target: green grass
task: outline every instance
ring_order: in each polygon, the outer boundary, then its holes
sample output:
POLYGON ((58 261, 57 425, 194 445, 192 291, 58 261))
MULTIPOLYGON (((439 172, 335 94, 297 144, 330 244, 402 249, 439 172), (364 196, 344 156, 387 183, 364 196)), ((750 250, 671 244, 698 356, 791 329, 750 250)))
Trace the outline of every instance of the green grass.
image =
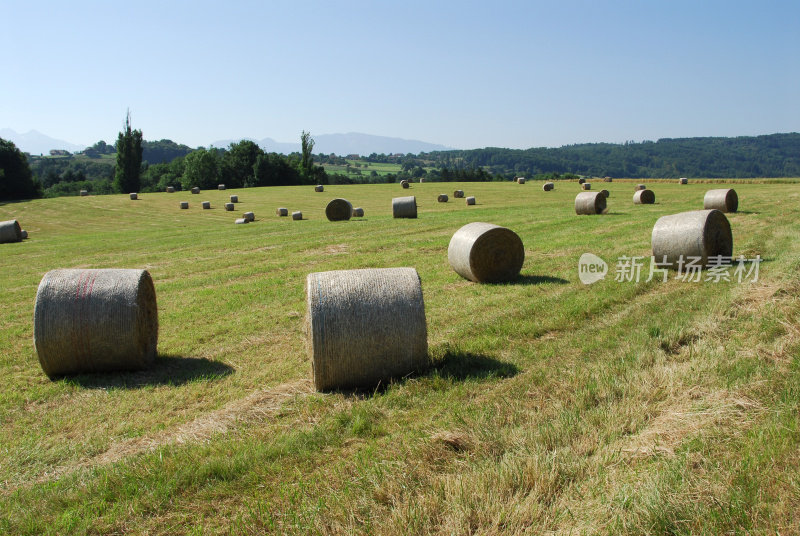
POLYGON ((142 195, 139 202, 124 196, 66 197, 0 205, 0 220, 18 218, 31 237, 23 243, 0 245, 0 371, 0 533, 295 534, 519 534, 547 532, 625 534, 797 533, 796 512, 800 510, 800 262, 799 185, 736 183, 741 212, 729 216, 734 234, 734 253, 764 258, 757 283, 618 283, 612 277, 618 256, 650 255, 650 232, 658 216, 702 207, 704 184, 653 183, 657 204, 633 206, 631 182, 602 183, 611 193, 607 216, 578 218, 571 207, 579 185, 560 181, 549 194, 531 183, 423 183, 404 191, 397 185, 327 186, 321 195, 308 186, 142 195), (310 367, 304 343, 305 276, 314 270, 414 266, 422 277, 432 369, 374 392, 318 394, 309 388, 310 367), (42 274, 57 267, 123 267, 148 269, 154 278, 159 306, 159 359, 151 371, 48 380, 39 367, 32 342, 33 302, 42 274), (473 220, 508 226, 521 236, 527 253, 520 280, 510 284, 477 285, 459 278, 447 265, 447 245, 454 231, 473 220), (577 281, 577 260, 583 252, 593 252, 610 263, 610 277, 589 287, 577 281), (333 223, 323 217, 326 202, 340 196, 365 209, 366 218, 333 223), (417 195, 419 219, 392 220, 391 197, 417 195), (436 195, 458 189, 477 197, 478 206, 468 207, 460 200, 437 204, 436 195), (303 222, 274 216, 277 206, 304 211, 303 222), (222 210, 222 204, 233 192, 241 197, 235 215, 222 210), (235 226, 232 219, 252 209, 256 222, 235 226), (178 210, 180 200, 190 200, 191 210, 178 210), (203 200, 212 201, 213 211, 199 209, 203 200))

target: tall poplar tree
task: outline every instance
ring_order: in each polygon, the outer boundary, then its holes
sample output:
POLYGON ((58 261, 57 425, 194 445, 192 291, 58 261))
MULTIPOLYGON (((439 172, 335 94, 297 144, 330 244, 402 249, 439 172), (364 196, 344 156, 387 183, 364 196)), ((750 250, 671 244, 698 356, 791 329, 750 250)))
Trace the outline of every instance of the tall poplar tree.
POLYGON ((115 186, 116 190, 122 193, 138 192, 140 188, 140 175, 143 149, 142 148, 142 132, 139 130, 132 130, 130 123, 130 111, 128 110, 126 118, 125 128, 124 132, 120 132, 116 143, 117 159, 115 173, 115 186))

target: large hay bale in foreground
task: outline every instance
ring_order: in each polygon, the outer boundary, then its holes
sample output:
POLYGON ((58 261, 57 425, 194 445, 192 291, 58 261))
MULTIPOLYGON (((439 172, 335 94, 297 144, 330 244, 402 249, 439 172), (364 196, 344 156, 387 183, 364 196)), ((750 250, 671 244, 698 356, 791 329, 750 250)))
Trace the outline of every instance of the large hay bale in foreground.
POLYGON ((202 209, 207 210, 211 208, 211 205, 209 201, 205 201, 201 203, 202 209))
POLYGON ((355 217, 363 217, 364 215, 364 209, 360 207, 355 207, 357 208, 353 208, 352 216, 355 217))
POLYGON ((679 178, 679 184, 684 185, 688 184, 688 178, 679 178))
POLYGON ((581 185, 582 189, 582 190, 586 191, 591 190, 591 183, 587 182, 586 182, 581 185))
POLYGON ((185 201, 181 201, 183 202, 180 202, 180 209, 188 209, 189 207, 189 203, 185 201))
POLYGON ((138 193, 130 193, 129 196, 131 200, 138 200, 138 193))
POLYGON ((333 271, 312 273, 307 276, 306 285, 307 307, 306 323, 308 352, 313 368, 313 378, 316 389, 321 391, 352 388, 373 388, 391 379, 405 376, 428 365, 426 317, 419 275, 414 268, 388 268, 333 271))
POLYGON ((166 192, 169 193, 173 193, 175 192, 175 188, 172 186, 167 186, 166 188, 166 192))
POLYGON ((301 220, 303 219, 303 215, 301 211, 294 211, 296 212, 292 212, 292 219, 295 220, 301 220))
POLYGON ((230 202, 233 203, 237 203, 239 202, 238 195, 231 195, 230 198, 230 202))
POLYGON ((464 191, 462 190, 455 190, 453 194, 453 197, 456 198, 463 198, 464 196, 464 191))
POLYGON ((191 194, 199 194, 200 192, 200 188, 198 187, 192 187, 191 190, 191 194))
POLYGON ((325 211, 326 216, 329 221, 338 221, 349 220, 353 214, 353 208, 351 203, 345 199, 337 198, 330 201, 327 205, 325 211))
POLYGON ((323 192, 324 190, 324 186, 322 185, 316 185, 314 189, 315 192, 323 192))
POLYGON ((404 197, 392 198, 392 212, 394 218, 417 218, 417 205, 415 196, 408 196, 404 197))
POLYGON ((17 220, 0 221, 0 243, 20 242, 23 239, 21 227, 17 220))
POLYGON ((446 194, 439 194, 437 198, 437 201, 441 203, 447 203, 449 199, 448 195, 446 194))
POLYGON ((704 209, 715 209, 724 212, 737 212, 738 208, 738 196, 734 189, 714 189, 706 192, 704 199, 704 209))
POLYGON ((579 215, 584 215, 603 214, 606 210, 606 197, 599 192, 580 192, 575 199, 575 212, 579 215))
POLYGON ((476 199, 474 196, 470 196, 466 198, 466 205, 470 206, 471 205, 475 205, 476 203, 476 199))
POLYGON ((224 206, 225 210, 228 211, 232 211, 236 208, 235 207, 234 203, 230 202, 232 203, 225 203, 224 206))
POLYGON ((655 204, 655 195, 653 191, 646 189, 642 190, 638 190, 634 193, 633 200, 634 204, 655 204))
POLYGON ((276 209, 276 215, 277 215, 281 217, 288 216, 289 213, 287 208, 283 207, 278 207, 280 208, 276 209))
POLYGON ((693 257, 698 258, 701 265, 706 266, 710 257, 720 256, 731 257, 733 250, 733 239, 729 221, 721 211, 713 209, 686 212, 664 216, 658 219, 653 228, 651 239, 651 245, 655 262, 661 264, 666 257, 666 264, 676 268, 679 260, 683 257, 684 265, 693 257))
POLYGON ((473 222, 462 227, 452 236, 448 249, 448 263, 461 276, 474 282, 496 282, 511 281, 518 276, 524 260, 525 254, 522 241, 516 233, 504 227, 484 222, 473 222))
POLYGON ((158 318, 155 290, 151 276, 146 270, 128 269, 58 269, 46 273, 38 286, 34 314, 34 344, 42 368, 50 378, 69 374, 108 371, 137 370, 149 366, 157 356, 158 318))
POLYGON ((544 192, 550 191, 554 189, 554 183, 552 182, 547 182, 543 184, 542 188, 544 192))
POLYGON ((249 211, 251 212, 247 212, 243 213, 243 218, 247 220, 249 222, 253 222, 255 218, 254 213, 255 212, 249 211))

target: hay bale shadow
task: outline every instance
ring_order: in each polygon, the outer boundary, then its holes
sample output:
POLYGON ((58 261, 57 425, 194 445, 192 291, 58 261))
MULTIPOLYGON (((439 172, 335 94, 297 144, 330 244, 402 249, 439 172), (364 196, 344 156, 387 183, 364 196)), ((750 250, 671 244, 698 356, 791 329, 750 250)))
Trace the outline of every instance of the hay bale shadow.
POLYGON ((429 370, 427 375, 434 375, 454 381, 481 380, 497 378, 510 378, 519 373, 520 369, 512 363, 501 361, 490 356, 450 349, 445 352, 441 358, 435 360, 429 370))
POLYGON ((82 374, 62 377, 57 380, 90 389, 106 389, 110 388, 127 389, 138 389, 143 387, 168 385, 173 386, 178 386, 195 381, 213 381, 231 374, 236 370, 227 364, 203 358, 198 358, 167 355, 159 355, 150 369, 139 371, 123 372, 82 374))
POLYGON ((494 283, 494 285, 520 285, 525 286, 532 285, 536 285, 548 283, 563 284, 567 284, 570 282, 565 279, 557 277, 540 275, 521 275, 512 281, 503 283, 494 283))

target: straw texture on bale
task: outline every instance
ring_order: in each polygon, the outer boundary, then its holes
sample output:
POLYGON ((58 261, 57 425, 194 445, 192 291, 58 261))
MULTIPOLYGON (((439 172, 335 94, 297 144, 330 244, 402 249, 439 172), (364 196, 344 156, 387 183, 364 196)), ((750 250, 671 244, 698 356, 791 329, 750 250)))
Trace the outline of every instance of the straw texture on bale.
POLYGON ((589 191, 587 190, 591 190, 591 183, 587 182, 586 182, 581 185, 582 186, 582 190, 589 191))
POLYGON ((554 183, 550 182, 545 182, 542 187, 543 191, 550 191, 554 189, 554 183))
POLYGON ((462 198, 464 197, 464 193, 463 190, 455 190, 453 196, 455 198, 462 198))
POLYGON ((608 198, 610 197, 610 193, 609 190, 605 189, 604 189, 599 192, 605 197, 608 198))
POLYGON ((27 239, 28 237, 28 233, 25 229, 21 230, 21 239, 27 239))
POLYGON ((417 218, 417 205, 415 196, 409 196, 405 197, 392 198, 392 212, 394 218, 417 218))
POLYGON ((205 201, 203 202, 202 203, 202 209, 210 209, 211 207, 211 205, 209 201, 205 201))
POLYGON ((276 209, 276 215, 281 216, 281 217, 288 216, 289 213, 287 208, 283 207, 280 207, 276 209))
POLYGON ((249 223, 249 220, 245 218, 239 218, 235 220, 235 224, 245 224, 249 223))
POLYGON ((584 215, 603 214, 606 209, 606 197, 599 192, 580 192, 575 199, 575 212, 579 215, 584 215))
POLYGON ((314 187, 315 192, 323 192, 324 190, 324 186, 322 185, 318 185, 314 187))
POLYGON ((449 198, 447 194, 439 194, 437 198, 437 201, 441 203, 445 203, 448 202, 449 198))
POLYGON ((401 183, 401 187, 405 189, 408 189, 410 186, 408 181, 406 180, 402 180, 401 183))
POLYGON ((175 192, 175 188, 171 186, 167 186, 169 187, 166 187, 166 192, 169 193, 173 193, 175 192))
POLYGON ((579 178, 578 183, 580 184, 584 184, 586 181, 586 179, 584 178, 579 178))
POLYGON ((517 179, 517 183, 520 184, 525 184, 526 179, 524 177, 520 177, 517 179))
POLYGON ((253 222, 255 218, 254 213, 255 212, 245 212, 243 215, 244 218, 249 222, 253 222))
POLYGON ((704 209, 715 209, 724 212, 737 212, 738 208, 738 196, 734 189, 715 189, 707 191, 704 197, 704 209))
POLYGON ((679 184, 686 185, 684 184, 688 184, 688 178, 680 178, 679 180, 679 184))
POLYGON ((191 193, 194 194, 199 194, 200 192, 200 188, 198 187, 195 187, 191 188, 191 193))
POLYGON ((88 196, 88 191, 86 190, 80 190, 80 196, 88 196))
POLYGON ((218 186, 218 190, 226 190, 226 188, 225 184, 219 184, 218 186))
POLYGON ((352 216, 355 217, 363 217, 364 215, 364 209, 360 207, 355 207, 357 208, 353 208, 353 211, 352 216))
POLYGON ((238 197, 238 195, 231 195, 230 198, 230 202, 233 203, 237 203, 239 202, 238 197))
POLYGON ((130 193, 129 195, 131 200, 138 200, 138 194, 136 193, 130 193))
POLYGON ((225 203, 224 206, 226 211, 233 211, 235 207, 236 206, 232 203, 225 203))
POLYGON ((647 189, 645 184, 638 184, 635 188, 635 190, 643 190, 647 189))
POLYGON ((295 220, 302 220, 303 218, 302 212, 300 211, 294 211, 296 212, 292 212, 292 219, 295 220))
POLYGON ((135 370, 145 368, 153 362, 157 354, 158 320, 156 296, 152 278, 146 270, 126 269, 58 269, 46 273, 38 287, 34 312, 34 345, 44 372, 51 378, 68 374, 107 371, 135 370))
POLYGON ((180 202, 180 208, 183 209, 188 209, 189 207, 189 203, 184 201, 180 202))
POLYGON ((638 190, 634 193, 633 200, 634 204, 655 204, 655 196, 654 192, 650 190, 645 189, 643 190, 638 190))
POLYGON ((17 242, 23 240, 21 227, 17 220, 10 220, 6 221, 0 222, 0 243, 4 243, 17 242))
POLYGON ((474 222, 461 227, 452 237, 448 249, 448 262, 455 272, 467 279, 477 282, 496 282, 511 281, 518 276, 525 257, 523 243, 516 233, 504 227, 488 223, 474 222))
POLYGON ((320 391, 354 388, 373 388, 393 378, 403 377, 416 370, 421 370, 428 366, 427 330, 423 298, 419 275, 414 268, 390 268, 350 270, 310 273, 306 281, 307 312, 306 321, 308 355, 312 363, 315 388, 320 391))
POLYGON ((329 221, 338 221, 349 220, 353 214, 353 208, 351 203, 345 199, 337 198, 330 201, 327 205, 325 211, 326 216, 329 221))
POLYGON ((470 196, 466 198, 466 205, 474 205, 476 204, 476 200, 474 196, 470 196))
POLYGON ((721 211, 713 209, 692 211, 664 216, 658 219, 653 228, 651 239, 653 255, 656 263, 662 264, 666 258, 665 264, 677 268, 679 260, 683 257, 684 265, 691 261, 690 257, 698 258, 701 265, 706 266, 710 257, 720 256, 731 257, 733 250, 733 238, 729 221, 721 211))

